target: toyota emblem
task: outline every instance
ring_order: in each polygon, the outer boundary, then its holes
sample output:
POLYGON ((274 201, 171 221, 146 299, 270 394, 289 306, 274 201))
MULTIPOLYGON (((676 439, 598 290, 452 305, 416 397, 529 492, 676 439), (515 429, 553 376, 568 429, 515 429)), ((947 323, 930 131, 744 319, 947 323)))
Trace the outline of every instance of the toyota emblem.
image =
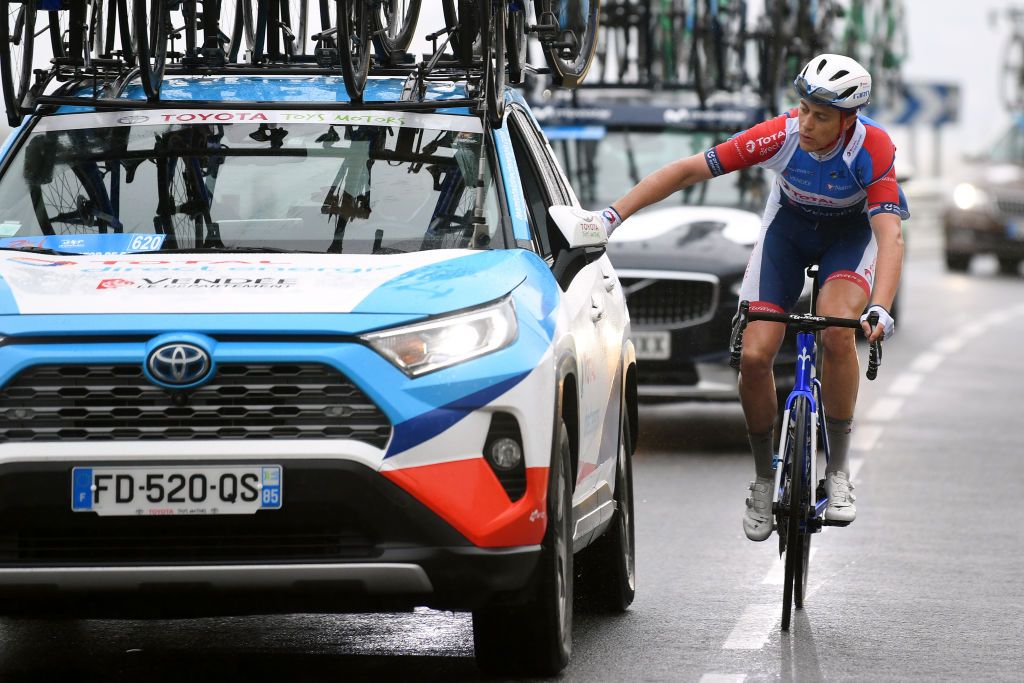
POLYGON ((196 345, 185 343, 171 343, 156 348, 150 355, 147 362, 148 370, 155 379, 164 384, 176 386, 186 386, 195 384, 203 380, 210 372, 212 365, 209 354, 204 350, 196 345))

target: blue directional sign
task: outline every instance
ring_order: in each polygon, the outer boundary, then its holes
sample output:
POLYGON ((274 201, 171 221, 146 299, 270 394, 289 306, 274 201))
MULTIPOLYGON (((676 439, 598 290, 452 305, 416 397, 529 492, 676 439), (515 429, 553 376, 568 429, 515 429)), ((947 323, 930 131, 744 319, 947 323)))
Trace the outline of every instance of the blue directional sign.
POLYGON ((912 125, 939 126, 957 122, 959 118, 960 98, 959 85, 950 83, 906 83, 885 109, 871 113, 880 120, 891 125, 912 125))

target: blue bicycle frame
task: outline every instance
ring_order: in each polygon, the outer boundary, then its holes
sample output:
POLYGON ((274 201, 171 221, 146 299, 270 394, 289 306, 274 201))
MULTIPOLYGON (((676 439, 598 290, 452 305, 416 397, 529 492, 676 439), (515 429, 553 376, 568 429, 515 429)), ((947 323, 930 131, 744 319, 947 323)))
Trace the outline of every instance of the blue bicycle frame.
POLYGON ((784 467, 795 461, 798 454, 794 449, 792 459, 788 463, 786 456, 796 444, 787 444, 790 434, 789 425, 794 401, 801 396, 806 398, 809 412, 805 424, 810 431, 807 440, 807 461, 792 464, 804 468, 804 481, 809 482, 815 497, 814 518, 821 518, 827 503, 827 496, 817 497, 817 479, 816 468, 818 435, 820 431, 826 463, 829 458, 829 447, 827 433, 823 428, 824 422, 824 414, 821 405, 821 383, 816 374, 816 333, 802 331, 797 334, 797 358, 794 387, 787 398, 782 423, 783 427, 775 467, 775 485, 774 502, 778 504, 782 489, 782 479, 784 467))

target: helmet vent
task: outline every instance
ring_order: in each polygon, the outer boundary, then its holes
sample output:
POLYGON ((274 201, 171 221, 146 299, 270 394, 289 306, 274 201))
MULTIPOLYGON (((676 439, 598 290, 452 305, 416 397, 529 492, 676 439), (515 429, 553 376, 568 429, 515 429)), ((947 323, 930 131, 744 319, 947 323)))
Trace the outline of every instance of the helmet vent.
POLYGON ((828 80, 834 81, 839 79, 849 74, 850 72, 844 69, 837 72, 828 80))
POLYGON ((816 74, 820 74, 823 69, 827 63, 827 60, 823 59, 818 63, 818 65, 816 70, 816 74))
POLYGON ((839 96, 839 100, 845 99, 851 95, 857 90, 856 85, 843 91, 839 96))

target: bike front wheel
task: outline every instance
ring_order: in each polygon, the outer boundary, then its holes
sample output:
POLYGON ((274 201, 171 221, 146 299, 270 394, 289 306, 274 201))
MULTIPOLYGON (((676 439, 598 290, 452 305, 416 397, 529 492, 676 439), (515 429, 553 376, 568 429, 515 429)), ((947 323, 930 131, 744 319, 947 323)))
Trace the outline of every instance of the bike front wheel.
POLYGON ((36 14, 34 3, 13 3, 6 0, 0 0, 0 78, 8 122, 13 127, 19 126, 22 117, 21 104, 31 85, 32 64, 36 14))
POLYGON ((780 534, 785 533, 785 549, 782 631, 789 631, 792 607, 801 608, 806 585, 807 567, 807 558, 809 554, 810 531, 807 525, 807 502, 810 498, 809 465, 811 454, 810 431, 810 407, 806 398, 801 396, 794 400, 790 411, 785 458, 779 466, 783 468, 783 490, 780 499, 782 510, 780 514, 785 516, 785 530, 780 525, 780 534))
POLYGON ((135 35, 138 65, 143 88, 149 101, 158 101, 166 61, 170 27, 170 14, 165 0, 134 0, 133 20, 135 25, 135 35))
POLYGON ((540 27, 548 27, 541 41, 546 62, 552 70, 553 78, 557 86, 573 89, 579 86, 586 77, 597 48, 600 11, 600 0, 542 0, 536 4, 537 21, 540 27))
POLYGON ((379 0, 372 11, 373 42, 375 49, 386 63, 405 53, 412 41, 419 17, 421 0, 379 0))

